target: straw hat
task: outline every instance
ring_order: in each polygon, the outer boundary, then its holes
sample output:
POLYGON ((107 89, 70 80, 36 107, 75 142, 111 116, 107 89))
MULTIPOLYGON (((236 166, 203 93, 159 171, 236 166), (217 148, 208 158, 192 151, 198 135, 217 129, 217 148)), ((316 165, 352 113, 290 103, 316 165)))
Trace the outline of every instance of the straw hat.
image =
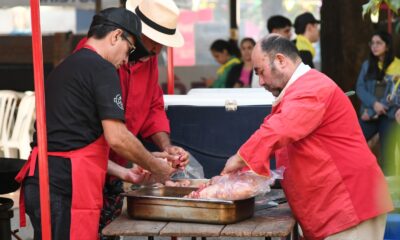
POLYGON ((163 45, 170 47, 181 47, 184 43, 183 37, 177 28, 179 13, 179 9, 172 0, 127 0, 126 5, 126 9, 131 11, 138 15, 141 20, 142 24, 142 33, 146 36, 155 41, 163 45))

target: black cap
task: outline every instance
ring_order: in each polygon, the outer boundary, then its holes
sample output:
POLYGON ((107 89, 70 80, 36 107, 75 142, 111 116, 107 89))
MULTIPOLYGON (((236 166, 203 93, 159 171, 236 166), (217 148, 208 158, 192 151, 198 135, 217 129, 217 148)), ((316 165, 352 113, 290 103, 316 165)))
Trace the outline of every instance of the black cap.
POLYGON ((311 24, 320 23, 320 21, 315 18, 310 12, 306 12, 296 17, 294 24, 295 32, 297 34, 303 34, 307 25, 307 24, 311 24))
POLYGON ((142 42, 141 37, 142 30, 140 18, 132 12, 123 8, 108 8, 103 10, 97 14, 93 17, 92 26, 100 24, 104 24, 114 26, 121 29, 125 31, 134 37, 135 41, 135 45, 136 49, 129 57, 129 61, 133 61, 138 59, 138 55, 140 56, 145 55, 149 55, 149 52, 142 42))

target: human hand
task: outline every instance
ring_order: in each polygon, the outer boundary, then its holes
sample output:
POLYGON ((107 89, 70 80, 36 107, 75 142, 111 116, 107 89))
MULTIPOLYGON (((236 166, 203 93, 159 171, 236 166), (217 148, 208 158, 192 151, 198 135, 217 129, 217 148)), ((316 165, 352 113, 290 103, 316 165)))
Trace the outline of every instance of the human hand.
POLYGON ((370 120, 370 116, 368 114, 366 109, 362 114, 361 117, 362 120, 365 121, 369 121, 370 120))
POLYGON ((400 108, 398 109, 397 110, 395 114, 395 118, 398 124, 400 124, 400 108))
POLYGON ((386 114, 387 107, 381 103, 379 102, 375 102, 373 106, 374 109, 378 116, 379 115, 386 114))
POLYGON ((176 154, 177 155, 168 153, 170 152, 165 151, 163 152, 152 152, 152 155, 157 158, 161 158, 166 160, 169 165, 173 168, 177 169, 179 164, 179 160, 180 156, 176 154))
POLYGON ((246 164, 238 154, 235 154, 228 159, 223 170, 222 169, 221 175, 224 175, 236 172, 242 168, 246 166, 246 164))
MULTIPOLYGON (((165 182, 165 181, 170 179, 170 177, 176 170, 172 165, 167 159, 168 158, 160 157, 156 157, 154 154, 156 153, 152 153, 155 160, 156 160, 156 164, 153 165, 151 170, 151 174, 157 176, 158 182, 165 182)), ((161 155, 165 156, 165 154, 168 155, 167 153, 163 152, 161 153, 157 153, 155 154, 159 156, 161 155)))
POLYGON ((125 172, 122 179, 124 180, 124 181, 136 184, 141 184, 145 183, 149 181, 151 175, 150 172, 137 165, 136 165, 133 167, 128 169, 128 167, 125 172))
POLYGON ((175 157, 176 158, 171 160, 173 161, 173 166, 174 166, 180 169, 184 169, 187 165, 189 162, 189 153, 182 148, 177 146, 170 146, 165 148, 165 151, 171 155, 175 157))

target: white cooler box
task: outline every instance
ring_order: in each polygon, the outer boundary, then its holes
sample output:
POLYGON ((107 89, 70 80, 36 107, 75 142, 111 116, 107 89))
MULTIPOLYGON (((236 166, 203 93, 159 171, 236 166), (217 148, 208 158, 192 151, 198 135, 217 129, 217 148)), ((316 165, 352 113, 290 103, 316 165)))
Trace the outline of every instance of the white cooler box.
MULTIPOLYGON (((272 104, 274 97, 268 92, 262 89, 262 94, 256 92, 252 92, 247 89, 239 89, 245 91, 238 91, 238 89, 205 89, 203 91, 196 89, 196 94, 180 95, 164 95, 166 110, 170 122, 171 130, 171 140, 173 144, 183 147, 191 153, 199 162, 203 167, 206 179, 219 174, 223 168, 227 159, 236 152, 239 148, 251 135, 259 127, 263 120, 271 111, 272 104)), ((274 161, 271 161, 271 168, 275 168, 274 161)))

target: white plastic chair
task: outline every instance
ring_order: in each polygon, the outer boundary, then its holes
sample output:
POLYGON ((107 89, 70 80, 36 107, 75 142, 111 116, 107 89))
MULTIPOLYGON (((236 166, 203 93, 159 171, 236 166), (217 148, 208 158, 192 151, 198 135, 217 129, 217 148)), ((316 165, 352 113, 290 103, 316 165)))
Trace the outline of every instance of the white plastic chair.
POLYGON ((3 142, 3 149, 5 157, 27 159, 31 151, 30 144, 32 137, 32 132, 31 130, 34 123, 35 117, 35 95, 34 94, 30 95, 25 95, 22 99, 20 104, 18 108, 18 112, 15 123, 12 133, 11 138, 7 141, 3 142))
POLYGON ((9 90, 1 90, 0 93, 0 150, 2 147, 2 143, 6 141, 10 138, 12 129, 14 125, 15 121, 16 110, 17 102, 18 102, 20 98, 20 94, 17 92, 9 90))

